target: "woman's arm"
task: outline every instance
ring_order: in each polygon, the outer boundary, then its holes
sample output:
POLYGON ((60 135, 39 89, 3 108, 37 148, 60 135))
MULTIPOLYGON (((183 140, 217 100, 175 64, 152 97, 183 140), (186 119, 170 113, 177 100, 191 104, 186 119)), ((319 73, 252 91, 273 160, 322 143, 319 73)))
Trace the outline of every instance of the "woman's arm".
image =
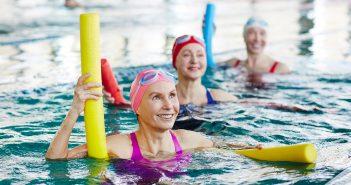
POLYGON ((181 140, 180 141, 183 149, 190 149, 207 148, 211 148, 228 149, 232 150, 243 149, 251 149, 255 148, 259 149, 263 148, 261 144, 254 146, 245 144, 237 143, 230 143, 218 140, 211 140, 207 138, 202 134, 198 132, 191 131, 180 129, 174 131, 181 140))
POLYGON ((91 75, 85 74, 79 78, 76 87, 74 91, 74 96, 71 108, 70 109, 61 125, 60 129, 56 133, 56 134, 49 147, 46 154, 46 158, 51 159, 58 159, 77 158, 86 156, 87 152, 86 145, 82 145, 77 147, 70 150, 68 148, 68 144, 71 133, 74 126, 78 118, 80 113, 83 112, 86 100, 97 100, 102 97, 102 93, 94 90, 89 89, 94 88, 101 87, 101 84, 97 83, 88 83, 84 84, 83 82, 91 75))
POLYGON ((305 113, 311 112, 315 112, 318 113, 323 111, 320 108, 313 106, 292 105, 287 105, 279 103, 262 101, 247 99, 249 100, 245 100, 239 101, 239 103, 249 105, 260 106, 272 109, 287 111, 305 113))
POLYGON ((215 140, 217 141, 213 141, 214 145, 215 148, 224 149, 236 150, 247 149, 261 149, 264 147, 260 144, 256 145, 249 145, 241 143, 229 143, 222 141, 221 141, 215 140))
POLYGON ((230 102, 237 101, 238 99, 237 97, 229 93, 219 89, 212 89, 210 90, 212 97, 213 95, 214 100, 220 102, 230 102))

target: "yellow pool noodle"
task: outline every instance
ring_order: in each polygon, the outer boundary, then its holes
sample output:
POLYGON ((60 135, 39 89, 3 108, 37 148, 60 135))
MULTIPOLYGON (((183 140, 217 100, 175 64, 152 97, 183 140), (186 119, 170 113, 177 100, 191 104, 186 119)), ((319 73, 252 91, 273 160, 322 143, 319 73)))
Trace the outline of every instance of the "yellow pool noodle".
POLYGON ((250 158, 267 161, 285 161, 289 162, 310 163, 315 163, 317 158, 317 153, 316 149, 313 144, 307 143, 303 143, 301 144, 288 145, 284 146, 271 147, 260 149, 251 149, 239 150, 235 150, 236 153, 243 155, 250 158))
MULTIPOLYGON (((81 58, 81 64, 82 74, 90 73, 92 75, 84 82, 97 82, 101 83, 101 75, 100 52, 100 30, 99 15, 96 13, 86 13, 80 15, 80 36, 81 58)), ((85 126, 86 134, 86 139, 88 151, 88 156, 95 158, 107 158, 106 137, 105 133, 104 116, 103 101, 101 97, 99 100, 87 100, 85 104, 84 115, 85 126)), ((102 88, 98 88, 97 90, 102 91, 102 88)))

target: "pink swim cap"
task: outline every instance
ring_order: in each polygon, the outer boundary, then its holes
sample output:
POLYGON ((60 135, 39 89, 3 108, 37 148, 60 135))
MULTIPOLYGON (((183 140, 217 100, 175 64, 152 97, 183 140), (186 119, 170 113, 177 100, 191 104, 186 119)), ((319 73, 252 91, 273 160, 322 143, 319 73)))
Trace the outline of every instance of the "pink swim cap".
POLYGON ((192 35, 184 35, 177 38, 176 39, 173 46, 172 53, 172 64, 175 69, 176 67, 176 60, 177 56, 182 48, 187 45, 192 43, 196 43, 200 45, 204 48, 205 48, 205 45, 202 39, 196 37, 192 35))
POLYGON ((168 73, 161 70, 151 69, 147 69, 140 72, 132 83, 131 85, 130 94, 131 105, 134 112, 136 113, 141 103, 141 101, 145 92, 148 88, 151 85, 157 82, 163 81, 170 82, 174 84, 174 79, 172 75, 168 73))

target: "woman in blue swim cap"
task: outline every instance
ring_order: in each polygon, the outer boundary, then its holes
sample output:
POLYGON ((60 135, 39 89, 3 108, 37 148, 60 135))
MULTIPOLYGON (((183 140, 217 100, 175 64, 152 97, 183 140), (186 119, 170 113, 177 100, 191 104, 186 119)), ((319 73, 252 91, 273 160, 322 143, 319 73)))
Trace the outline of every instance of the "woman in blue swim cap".
POLYGON ((291 72, 286 64, 280 62, 273 59, 267 55, 264 54, 264 50, 267 44, 267 33, 268 23, 264 20, 260 18, 256 17, 250 17, 247 21, 244 27, 243 32, 243 37, 246 45, 247 55, 247 60, 240 60, 236 58, 230 59, 226 63, 235 68, 243 67, 250 73, 272 73, 283 74, 291 72))

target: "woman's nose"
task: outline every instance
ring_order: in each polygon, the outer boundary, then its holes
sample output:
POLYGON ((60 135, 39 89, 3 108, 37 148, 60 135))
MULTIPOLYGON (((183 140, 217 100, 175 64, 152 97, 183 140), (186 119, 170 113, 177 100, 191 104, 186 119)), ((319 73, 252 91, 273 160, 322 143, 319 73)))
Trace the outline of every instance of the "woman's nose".
POLYGON ((195 55, 197 54, 193 54, 191 58, 191 59, 190 63, 193 64, 197 63, 199 58, 195 55))
POLYGON ((259 40, 259 35, 258 34, 254 34, 253 40, 255 41, 259 40))
POLYGON ((166 98, 165 100, 164 98, 163 104, 163 108, 169 110, 167 109, 171 109, 172 105, 171 100, 170 100, 166 98))

